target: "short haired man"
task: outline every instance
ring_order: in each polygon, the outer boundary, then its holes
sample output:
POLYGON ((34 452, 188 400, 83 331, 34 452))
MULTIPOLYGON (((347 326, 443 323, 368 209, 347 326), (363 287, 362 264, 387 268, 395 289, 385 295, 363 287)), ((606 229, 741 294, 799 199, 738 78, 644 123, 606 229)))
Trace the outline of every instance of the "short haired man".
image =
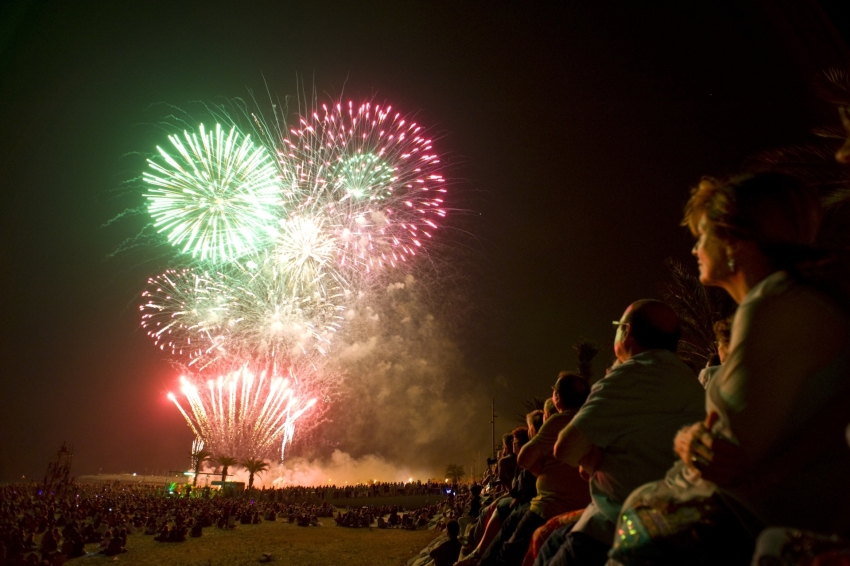
POLYGON ((552 400, 557 411, 545 420, 539 431, 522 447, 517 458, 518 465, 537 476, 536 495, 512 532, 501 531, 498 539, 485 551, 480 562, 481 566, 508 565, 520 564, 530 544, 534 531, 549 519, 564 512, 580 509, 588 503, 587 485, 580 477, 575 464, 567 464, 554 458, 553 449, 559 432, 567 426, 589 393, 589 385, 583 377, 567 372, 561 372, 553 388, 552 400))
POLYGON ((642 300, 631 304, 618 322, 614 347, 619 364, 594 385, 586 402, 567 426, 561 431, 554 449, 555 456, 568 464, 581 465, 590 478, 591 502, 569 534, 551 564, 564 565, 604 565, 613 540, 618 516, 623 502, 634 489, 648 482, 661 479, 676 460, 671 442, 680 426, 704 419, 704 391, 692 371, 675 353, 680 335, 679 318, 670 307, 660 301, 642 300))

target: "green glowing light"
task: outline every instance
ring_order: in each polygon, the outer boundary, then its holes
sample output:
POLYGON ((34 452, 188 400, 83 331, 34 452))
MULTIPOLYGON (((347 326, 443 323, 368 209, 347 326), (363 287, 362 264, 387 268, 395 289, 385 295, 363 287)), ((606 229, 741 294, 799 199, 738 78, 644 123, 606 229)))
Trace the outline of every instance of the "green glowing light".
POLYGON ((335 186, 345 191, 352 197, 358 199, 380 200, 388 196, 392 189, 392 183, 395 179, 394 169, 378 156, 371 153, 359 153, 342 160, 335 172, 335 186))
POLYGON ((142 175, 149 188, 145 195, 148 201, 148 209, 159 232, 166 234, 170 243, 198 258, 215 262, 227 261, 255 251, 261 246, 279 214, 280 202, 280 184, 273 156, 263 147, 252 143, 249 136, 243 136, 235 127, 225 132, 219 124, 209 133, 201 123, 198 133, 184 132, 182 138, 174 135, 168 137, 177 153, 173 156, 157 146, 161 160, 148 160, 151 170, 142 175))

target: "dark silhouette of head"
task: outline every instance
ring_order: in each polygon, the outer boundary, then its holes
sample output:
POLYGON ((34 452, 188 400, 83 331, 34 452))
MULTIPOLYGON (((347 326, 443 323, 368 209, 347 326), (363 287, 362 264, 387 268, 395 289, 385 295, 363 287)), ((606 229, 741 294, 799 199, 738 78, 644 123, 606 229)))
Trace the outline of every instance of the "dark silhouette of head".
POLYGON ((572 372, 561 371, 553 388, 553 400, 559 411, 578 408, 582 406, 586 400, 590 391, 590 387, 588 381, 582 376, 572 372))
POLYGON ((457 539, 459 535, 460 531, 459 524, 457 520, 452 519, 446 523, 446 528, 447 536, 451 539, 457 539))
POLYGON ((524 446, 529 440, 529 432, 527 427, 518 427, 512 430, 511 435, 518 445, 520 447, 524 446))
POLYGON ((672 308, 660 301, 649 299, 633 302, 626 310, 618 324, 617 336, 615 340, 615 352, 620 361, 626 361, 633 355, 648 350, 659 349, 676 352, 681 334, 679 317, 672 308))

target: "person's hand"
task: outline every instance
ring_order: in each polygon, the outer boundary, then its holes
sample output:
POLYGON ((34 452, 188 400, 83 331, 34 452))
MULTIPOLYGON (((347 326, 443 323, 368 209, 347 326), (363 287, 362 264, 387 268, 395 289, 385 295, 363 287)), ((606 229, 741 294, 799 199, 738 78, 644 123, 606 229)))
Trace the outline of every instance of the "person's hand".
POLYGON ((710 413, 705 422, 695 424, 680 430, 674 441, 674 449, 687 466, 699 472, 705 480, 711 481, 722 487, 734 484, 747 468, 747 460, 745 452, 737 445, 712 433, 711 429, 719 418, 718 413, 710 413))
POLYGON ((710 445, 714 441, 709 429, 704 422, 699 422, 692 425, 682 428, 677 434, 674 440, 674 449, 677 454, 687 466, 697 471, 701 471, 699 466, 703 466, 708 464, 712 456, 710 445))

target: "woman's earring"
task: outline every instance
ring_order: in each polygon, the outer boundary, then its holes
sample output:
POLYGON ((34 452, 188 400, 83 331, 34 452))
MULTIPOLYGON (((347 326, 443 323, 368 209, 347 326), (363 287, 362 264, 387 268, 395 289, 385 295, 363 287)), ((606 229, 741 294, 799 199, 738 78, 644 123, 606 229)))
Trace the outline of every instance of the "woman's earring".
POLYGON ((734 257, 730 256, 727 263, 729 270, 731 273, 735 273, 735 262, 734 257))

